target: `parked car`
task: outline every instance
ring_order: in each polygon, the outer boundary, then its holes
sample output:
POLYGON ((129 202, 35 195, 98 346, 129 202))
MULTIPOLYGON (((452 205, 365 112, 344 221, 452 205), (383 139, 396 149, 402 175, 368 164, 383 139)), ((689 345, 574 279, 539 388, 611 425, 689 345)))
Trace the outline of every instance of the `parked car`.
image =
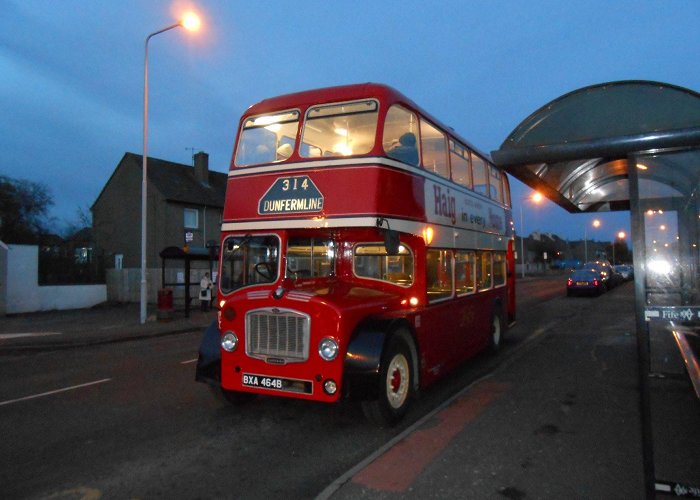
POLYGON ((616 271, 622 276, 623 280, 628 281, 634 279, 634 270, 633 266, 629 265, 618 265, 614 266, 616 271))
POLYGON ((587 270, 593 269, 600 273, 600 276, 606 289, 610 289, 617 285, 621 281, 621 277, 615 273, 614 274, 613 268, 609 261, 602 259, 585 263, 582 267, 582 269, 587 270))
POLYGON ((573 271, 567 279, 567 296, 571 296, 577 294, 599 295, 607 289, 600 272, 596 269, 588 268, 573 271))

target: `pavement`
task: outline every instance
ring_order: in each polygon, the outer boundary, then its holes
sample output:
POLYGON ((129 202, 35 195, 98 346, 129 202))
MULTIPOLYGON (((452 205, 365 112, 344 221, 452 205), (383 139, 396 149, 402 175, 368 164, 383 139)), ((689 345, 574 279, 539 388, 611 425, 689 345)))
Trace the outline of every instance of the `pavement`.
POLYGON ((0 318, 0 354, 27 351, 48 350, 128 341, 142 338, 176 334, 194 331, 204 331, 216 317, 216 311, 201 312, 198 307, 190 309, 189 317, 185 317, 184 310, 174 310, 171 319, 164 321, 158 320, 157 311, 153 308, 149 309, 145 324, 140 324, 140 304, 104 304, 88 309, 43 312, 12 315, 0 318))
MULTIPOLYGON (((633 286, 625 285, 587 303, 564 298, 554 304, 553 319, 516 346, 493 373, 469 385, 327 486, 316 498, 323 499, 473 498, 520 499, 542 498, 647 499, 645 490, 635 331, 633 286)), ((192 310, 188 319, 178 310, 171 321, 157 321, 154 310, 144 325, 140 325, 138 303, 81 310, 17 315, 0 319, 0 355, 131 340, 191 331, 204 331, 217 313, 192 310)), ((655 477, 700 486, 700 404, 686 382, 665 380, 652 388, 655 477)), ((672 498, 661 493, 657 498, 672 498)))

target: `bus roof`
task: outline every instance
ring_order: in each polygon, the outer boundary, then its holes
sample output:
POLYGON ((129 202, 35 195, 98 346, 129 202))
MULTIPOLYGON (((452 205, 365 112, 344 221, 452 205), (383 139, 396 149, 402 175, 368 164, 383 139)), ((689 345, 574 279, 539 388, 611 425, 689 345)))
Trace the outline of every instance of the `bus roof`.
POLYGON ((392 87, 384 84, 368 82, 364 83, 322 88, 292 93, 265 99, 249 107, 244 114, 244 117, 258 115, 291 108, 304 108, 314 105, 363 99, 374 97, 391 104, 396 103, 401 103, 414 110, 434 124, 441 128, 475 152, 481 156, 491 161, 490 156, 459 135, 452 127, 447 126, 403 94, 392 87))

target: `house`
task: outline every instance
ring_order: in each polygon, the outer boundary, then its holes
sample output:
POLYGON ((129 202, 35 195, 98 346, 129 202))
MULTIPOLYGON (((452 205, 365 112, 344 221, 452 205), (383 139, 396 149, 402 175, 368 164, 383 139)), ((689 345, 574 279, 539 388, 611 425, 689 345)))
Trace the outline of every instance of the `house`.
MULTIPOLYGON (((158 254, 167 247, 179 247, 187 249, 204 249, 211 240, 218 244, 227 180, 227 174, 209 171, 207 153, 199 152, 194 157, 194 167, 149 157, 148 166, 146 260, 149 302, 155 302, 161 283, 161 260, 158 254)), ((140 296, 142 155, 126 152, 92 206, 93 234, 96 254, 104 264, 108 289, 108 299, 125 302, 138 302, 140 296)), ((183 282, 181 275, 176 272, 178 282, 183 282)), ((198 283, 197 275, 190 278, 198 283)))

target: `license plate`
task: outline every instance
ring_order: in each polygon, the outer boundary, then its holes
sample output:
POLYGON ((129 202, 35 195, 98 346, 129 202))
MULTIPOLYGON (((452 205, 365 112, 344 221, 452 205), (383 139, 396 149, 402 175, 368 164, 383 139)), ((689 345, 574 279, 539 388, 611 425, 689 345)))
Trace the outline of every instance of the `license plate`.
POLYGON ((244 373, 242 376, 242 385, 248 387, 260 388, 274 390, 284 391, 308 394, 312 394, 313 390, 311 381, 298 380, 244 373))
POLYGON ((589 283, 587 282, 576 282, 576 285, 579 286, 588 286, 589 283))

